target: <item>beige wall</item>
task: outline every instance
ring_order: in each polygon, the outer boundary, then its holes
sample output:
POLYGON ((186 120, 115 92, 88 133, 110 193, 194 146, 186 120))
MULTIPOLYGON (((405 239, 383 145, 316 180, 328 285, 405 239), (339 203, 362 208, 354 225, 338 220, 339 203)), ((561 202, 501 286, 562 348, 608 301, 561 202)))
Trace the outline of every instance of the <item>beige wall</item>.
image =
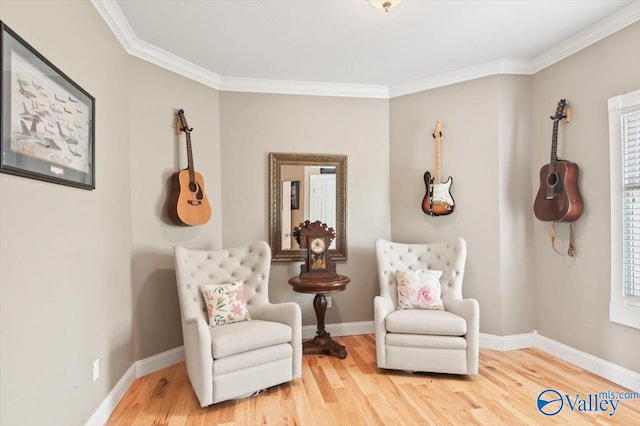
MULTIPOLYGON (((532 261, 534 253, 531 245, 532 233, 532 200, 534 195, 530 188, 530 178, 533 172, 530 165, 531 151, 531 78, 527 76, 501 76, 499 89, 498 128, 498 157, 499 179, 496 189, 499 195, 499 221, 501 316, 501 335, 511 335, 531 331, 535 323, 536 306, 532 302, 535 290, 532 261)), ((482 316, 491 315, 491 302, 488 303, 489 309, 483 312, 482 316)))
MULTIPOLYGON (((327 310, 326 323, 369 321, 373 318, 373 298, 378 292, 373 246, 376 238, 389 236, 389 164, 388 135, 389 109, 387 100, 221 92, 220 96, 223 190, 222 194, 223 222, 223 246, 232 247, 257 239, 268 240, 268 152, 281 152, 343 154, 348 156, 348 188, 347 215, 348 261, 337 263, 338 272, 350 277, 351 281, 346 290, 333 296, 333 307, 327 310)), ((275 263, 271 266, 270 297, 273 302, 292 300, 300 303, 303 311, 303 323, 310 326, 316 323, 312 305, 313 295, 295 294, 287 281, 289 277, 299 274, 299 262, 275 263)))
POLYGON ((132 250, 134 356, 136 361, 183 345, 173 258, 173 245, 182 245, 192 248, 221 248, 221 208, 219 115, 217 91, 131 56, 128 61, 129 131, 131 160, 132 250), (194 168, 203 175, 206 195, 212 208, 211 219, 206 225, 192 227, 177 226, 169 221, 167 214, 170 176, 176 171, 187 167, 185 134, 176 135, 175 113, 180 108, 184 109, 187 122, 193 129, 191 133, 194 168))
MULTIPOLYGON (((533 248, 535 252, 535 268, 537 327, 540 334, 640 373, 640 330, 609 322, 608 317, 608 306, 610 295, 610 214, 608 117, 607 98, 640 89, 640 56, 637 49, 640 44, 640 22, 635 24, 599 42, 536 74, 532 81, 532 161, 536 173, 532 173, 532 183, 536 191, 539 185, 537 171, 548 160, 551 141, 551 121, 548 117, 553 113, 560 98, 566 98, 572 109, 572 120, 569 124, 561 123, 558 144, 558 156, 576 162, 580 168, 579 186, 584 202, 584 214, 576 223, 576 258, 557 256, 550 247, 550 223, 534 221, 533 248)), ((567 225, 560 227, 563 247, 566 251, 567 225)))
POLYGON ((87 2, 12 2, 2 1, 0 18, 60 69, 96 98, 95 133, 96 190, 90 191, 0 174, 0 423, 4 425, 33 424, 83 424, 133 363, 131 276, 131 216, 127 95, 126 54, 91 4, 87 2), (100 358, 101 376, 97 382, 92 382, 92 362, 100 358))
MULTIPOLYGON (((640 371, 640 331, 609 322, 609 218, 607 98, 639 88, 640 58, 624 53, 635 51, 640 35, 638 23, 532 76, 496 76, 387 100, 217 92, 127 55, 90 3, 70 1, 0 2, 0 18, 96 98, 96 191, 87 191, 0 174, 0 424, 80 424, 86 421, 134 361, 182 345, 171 250, 174 243, 192 247, 228 247, 268 237, 268 152, 332 153, 348 155, 348 261, 338 263, 338 271, 353 279, 345 292, 334 295, 334 307, 327 312, 327 323, 370 321, 373 317, 371 300, 378 292, 373 244, 378 237, 404 241, 434 241, 460 235, 467 239, 469 250, 464 293, 481 301, 481 331, 503 336, 537 329, 543 335, 635 371, 640 371), (561 96, 572 103, 574 120, 561 131, 560 154, 581 166, 580 185, 585 202, 585 213, 577 223, 577 258, 555 256, 549 246, 550 225, 535 221, 530 211, 539 167, 547 161, 551 121, 547 118, 561 96), (184 108, 193 131, 195 167, 202 172, 213 211, 211 222, 200 228, 180 228, 166 222, 167 178, 184 163, 184 138, 174 134, 173 113, 178 106, 184 108), (429 218, 419 209, 424 191, 422 173, 433 168, 433 127, 437 118, 445 121, 442 162, 444 176, 453 176, 457 212, 448 217, 429 218), (95 384, 91 378, 91 363, 100 357, 101 377, 95 384)), ((294 294, 286 280, 299 272, 298 263, 274 263, 269 293, 273 302, 293 300, 302 304, 305 325, 315 324, 310 295, 294 294)))
POLYGON ((1 19, 96 98, 96 191, 86 191, 0 174, 0 259, 1 395, 0 424, 82 424, 90 417, 134 361, 183 345, 171 250, 176 243, 195 248, 221 247, 221 203, 218 92, 127 55, 89 2, 1 2, 1 19), (195 166, 204 176, 206 193, 212 206, 212 220, 202 227, 179 227, 169 223, 166 213, 169 175, 186 166, 185 137, 176 135, 174 113, 183 107, 190 125, 194 128, 192 136, 195 166), (92 382, 92 361, 100 358, 101 378, 92 382))
POLYGON ((391 228, 393 240, 401 242, 436 242, 461 236, 466 240, 468 248, 463 295, 478 299, 482 309, 481 332, 499 335, 532 331, 533 325, 533 311, 523 303, 523 297, 532 292, 524 250, 519 248, 513 259, 511 248, 527 244, 530 224, 521 203, 528 200, 531 192, 527 172, 518 162, 528 158, 527 115, 529 76, 494 76, 396 98, 391 101, 390 127, 391 131, 391 228), (456 210, 449 216, 431 217, 422 212, 421 204, 425 191, 423 172, 434 170, 434 140, 432 135, 437 119, 444 122, 441 150, 442 179, 453 178, 451 190, 456 210), (514 303, 523 308, 515 318, 504 318, 514 303), (503 124, 506 119, 513 120, 513 124, 503 124))

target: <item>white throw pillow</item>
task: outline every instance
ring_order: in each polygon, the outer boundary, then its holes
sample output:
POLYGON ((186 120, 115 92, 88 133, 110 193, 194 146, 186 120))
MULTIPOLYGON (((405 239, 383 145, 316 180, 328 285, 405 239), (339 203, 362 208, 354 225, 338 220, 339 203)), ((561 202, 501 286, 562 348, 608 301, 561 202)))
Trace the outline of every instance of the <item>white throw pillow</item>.
POLYGON ((398 296, 398 310, 405 309, 421 309, 444 310, 444 306, 441 298, 441 286, 439 280, 443 273, 441 270, 407 270, 396 272, 398 296))
POLYGON ((243 321, 251 319, 248 312, 243 290, 243 280, 238 280, 231 283, 218 285, 204 284, 199 286, 206 305, 209 324, 210 327, 231 323, 243 321))

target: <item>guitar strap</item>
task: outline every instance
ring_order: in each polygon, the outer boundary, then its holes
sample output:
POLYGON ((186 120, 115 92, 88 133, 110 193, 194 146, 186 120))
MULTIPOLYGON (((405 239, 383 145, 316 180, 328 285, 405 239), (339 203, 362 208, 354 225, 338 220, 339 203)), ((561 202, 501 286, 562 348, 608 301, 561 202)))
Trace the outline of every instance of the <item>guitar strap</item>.
MULTIPOLYGON (((568 249, 567 254, 570 258, 575 256, 575 238, 574 233, 573 222, 569 222, 570 228, 569 245, 568 249)), ((557 222, 553 222, 551 232, 551 242, 553 250, 558 254, 562 255, 564 254, 557 250, 555 245, 556 233, 556 226, 557 222)))

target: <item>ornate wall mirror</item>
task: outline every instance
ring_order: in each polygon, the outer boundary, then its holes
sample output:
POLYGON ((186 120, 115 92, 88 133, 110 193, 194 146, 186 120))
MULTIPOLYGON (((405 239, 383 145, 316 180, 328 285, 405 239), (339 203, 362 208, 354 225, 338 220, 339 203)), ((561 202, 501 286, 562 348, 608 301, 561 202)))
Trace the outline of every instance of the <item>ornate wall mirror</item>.
POLYGON ((272 252, 272 261, 300 261, 305 259, 305 250, 300 249, 293 235, 293 229, 306 220, 314 221, 319 220, 335 230, 336 237, 330 248, 329 253, 334 260, 347 260, 346 218, 347 183, 347 155, 337 155, 279 153, 269 153, 269 242, 272 252))

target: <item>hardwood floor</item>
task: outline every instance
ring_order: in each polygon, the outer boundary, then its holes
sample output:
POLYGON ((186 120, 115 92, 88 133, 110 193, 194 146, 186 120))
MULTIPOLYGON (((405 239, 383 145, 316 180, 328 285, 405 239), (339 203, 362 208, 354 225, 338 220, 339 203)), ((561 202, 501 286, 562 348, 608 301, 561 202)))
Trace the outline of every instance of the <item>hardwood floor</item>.
POLYGON ((107 425, 332 425, 357 425, 480 424, 484 425, 545 424, 607 424, 640 425, 640 399, 620 400, 614 415, 608 404, 605 411, 580 412, 576 407, 588 408, 589 394, 610 391, 625 391, 622 387, 538 350, 532 349, 503 352, 481 349, 479 375, 472 377, 379 370, 375 364, 375 342, 373 334, 335 338, 348 349, 348 357, 343 360, 323 355, 304 354, 302 378, 264 391, 256 396, 201 408, 190 386, 184 362, 177 364, 136 380, 108 420, 107 425), (550 387, 567 396, 562 409, 556 416, 545 416, 538 411, 536 401, 539 394, 550 387))

